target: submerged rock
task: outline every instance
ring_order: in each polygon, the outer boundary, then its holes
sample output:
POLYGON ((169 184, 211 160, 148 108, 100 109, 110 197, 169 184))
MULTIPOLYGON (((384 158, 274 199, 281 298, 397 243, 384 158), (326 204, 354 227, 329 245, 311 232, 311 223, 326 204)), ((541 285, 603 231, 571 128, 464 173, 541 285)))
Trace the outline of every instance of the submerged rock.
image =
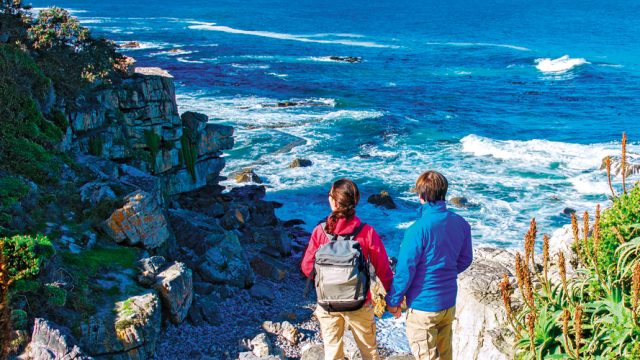
POLYGON ((231 176, 239 183, 243 183, 252 182, 257 184, 261 184, 263 182, 262 181, 259 176, 255 173, 253 169, 248 168, 232 173, 231 176))
POLYGON ((378 194, 375 194, 370 196, 367 200, 369 203, 389 209, 396 209, 397 207, 395 203, 390 195, 387 191, 382 191, 378 194))
POLYGON ((105 232, 114 240, 118 243, 124 243, 127 245, 141 245, 147 249, 155 249, 162 245, 170 236, 170 232, 166 218, 156 199, 148 193, 141 191, 137 191, 125 197, 125 204, 122 208, 115 210, 109 218, 105 222, 105 232))
POLYGON ((136 48, 140 48, 141 44, 137 41, 128 41, 130 42, 126 42, 119 45, 120 48, 126 48, 131 49, 136 48))
POLYGON ((358 63, 362 61, 362 58, 360 57, 346 56, 329 56, 330 60, 340 62, 354 63, 358 63))
POLYGON ((471 202, 465 197, 453 197, 449 199, 449 203, 454 206, 460 208, 474 208, 479 206, 480 205, 471 202))
POLYGON ((55 359, 78 360, 87 360, 92 358, 84 353, 77 345, 69 329, 63 327, 41 318, 36 318, 35 321, 30 346, 30 359, 37 360, 51 360, 55 359))
POLYGON ((290 163, 289 168, 305 167, 309 167, 313 165, 312 161, 307 159, 302 159, 296 158, 298 159, 295 159, 290 163))

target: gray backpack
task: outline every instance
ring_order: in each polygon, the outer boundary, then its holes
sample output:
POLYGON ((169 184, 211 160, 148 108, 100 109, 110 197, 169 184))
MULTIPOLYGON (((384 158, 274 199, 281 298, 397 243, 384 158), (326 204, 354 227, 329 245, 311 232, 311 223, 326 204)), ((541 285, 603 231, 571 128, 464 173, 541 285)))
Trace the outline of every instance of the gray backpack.
MULTIPOLYGON (((366 301, 368 295, 371 277, 369 263, 364 257, 360 244, 355 238, 365 225, 363 222, 353 233, 346 235, 337 235, 324 232, 330 241, 319 247, 315 255, 314 271, 315 275, 315 285, 318 304, 327 311, 352 311, 360 309, 366 301)), ((324 229, 326 224, 319 225, 324 229)))

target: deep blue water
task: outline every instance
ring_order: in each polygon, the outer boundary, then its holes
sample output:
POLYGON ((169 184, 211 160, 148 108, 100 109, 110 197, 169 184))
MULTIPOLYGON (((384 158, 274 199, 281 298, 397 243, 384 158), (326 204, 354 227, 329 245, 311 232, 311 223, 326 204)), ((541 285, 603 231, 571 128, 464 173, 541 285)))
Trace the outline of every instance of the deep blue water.
POLYGON ((635 1, 420 1, 215 1, 97 1, 62 1, 34 1, 36 7, 56 5, 73 9, 73 14, 95 32, 120 42, 140 41, 142 49, 124 50, 143 66, 161 66, 176 77, 180 111, 193 110, 207 113, 215 121, 236 125, 237 147, 229 153, 227 171, 251 165, 269 186, 269 197, 285 204, 279 214, 285 218, 303 218, 310 226, 327 213, 326 194, 332 180, 345 176, 356 179, 365 197, 380 190, 390 190, 400 209, 391 211, 374 208, 363 200, 357 211, 380 231, 391 253, 396 254, 403 228, 411 221, 418 203, 409 190, 416 177, 427 168, 439 169, 450 179, 452 196, 466 196, 479 207, 457 210, 472 223, 476 243, 519 246, 530 218, 536 216, 542 232, 550 232, 569 221, 560 214, 565 207, 592 209, 598 201, 606 205, 607 180, 599 168, 603 155, 617 153, 621 132, 626 131, 633 142, 640 138, 640 2, 635 1), (310 158, 315 164, 308 169, 287 169, 288 163, 296 157, 310 158), (329 56, 361 56, 360 63, 344 63, 328 60, 329 56), (269 106, 284 101, 307 101, 307 106, 280 108, 269 106))

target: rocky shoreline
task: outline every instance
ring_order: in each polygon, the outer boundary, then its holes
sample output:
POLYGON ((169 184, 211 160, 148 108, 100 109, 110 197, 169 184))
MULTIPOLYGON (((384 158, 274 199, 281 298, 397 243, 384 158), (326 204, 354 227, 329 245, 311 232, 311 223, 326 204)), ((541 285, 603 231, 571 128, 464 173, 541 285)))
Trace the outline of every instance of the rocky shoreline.
MULTIPOLYGON (((54 316, 59 325, 50 320, 36 319, 30 342, 21 358, 44 359, 48 356, 73 358, 152 359, 220 359, 321 358, 322 348, 317 323, 312 315, 315 305, 312 297, 303 298, 305 282, 299 270, 299 263, 309 235, 296 220, 283 222, 274 215, 279 203, 264 200, 266 188, 260 185, 245 185, 226 190, 220 183, 224 166, 223 151, 233 147, 233 128, 209 123, 206 115, 190 112, 179 115, 172 77, 164 70, 152 68, 135 68, 121 85, 97 91, 67 115, 71 126, 62 146, 74 155, 78 170, 67 170, 68 183, 76 185, 85 206, 107 209, 81 236, 72 229, 62 229, 64 241, 55 242, 59 253, 89 254, 97 248, 116 246, 137 249, 137 266, 97 273, 88 279, 89 286, 105 296, 97 302, 97 309, 86 318, 54 316), (77 324, 73 332, 65 328, 77 324)), ((477 249, 474 265, 461 277, 456 340, 457 358, 508 359, 509 346, 499 343, 504 316, 497 300, 497 283, 513 262, 513 252, 496 249, 477 249)), ((393 201, 385 192, 370 201, 392 208, 393 201)), ((351 360, 359 357, 354 341, 347 340, 347 353, 351 360)), ((390 349, 380 349, 387 358, 401 358, 390 349)), ((306 159, 290 166, 308 166, 306 159)), ((53 223, 49 234, 61 232, 53 223)), ((240 181, 255 177, 233 175, 240 181)), ((69 283, 60 276, 49 280, 69 283)))

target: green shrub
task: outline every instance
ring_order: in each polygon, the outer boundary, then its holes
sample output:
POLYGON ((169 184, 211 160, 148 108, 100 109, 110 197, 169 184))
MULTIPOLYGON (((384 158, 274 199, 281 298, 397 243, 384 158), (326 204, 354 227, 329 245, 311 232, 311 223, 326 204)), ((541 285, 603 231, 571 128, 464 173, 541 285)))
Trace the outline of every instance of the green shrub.
POLYGON ((28 316, 26 312, 24 310, 16 309, 11 312, 11 320, 13 325, 16 330, 27 330, 28 326, 28 316))
POLYGON ((43 117, 39 109, 38 103, 44 100, 49 91, 50 80, 46 78, 28 54, 17 48, 7 45, 0 45, 0 102, 2 106, 3 123, 0 129, 0 169, 12 173, 22 175, 40 184, 55 182, 59 168, 59 163, 54 155, 54 148, 63 136, 61 129, 43 117))
POLYGON ((5 207, 10 206, 14 204, 20 199, 28 194, 29 190, 28 185, 24 183, 24 181, 18 178, 9 176, 7 177, 0 177, 0 210, 5 207))
POLYGON ((55 48, 80 47, 89 37, 89 33, 87 29, 81 26, 78 20, 70 15, 68 11, 57 7, 51 7, 40 11, 34 24, 30 27, 28 31, 33 47, 40 50, 50 50, 55 48))
POLYGON ((26 279, 32 279, 38 276, 44 263, 53 255, 55 251, 51 242, 46 236, 38 235, 34 236, 22 235, 18 235, 10 238, 4 238, 1 240, 4 244, 3 252, 9 266, 8 271, 10 278, 15 281, 26 279))
POLYGON ((67 296, 66 290, 60 287, 52 285, 47 284, 44 288, 45 288, 45 293, 48 304, 55 306, 64 306, 66 302, 67 296))
POLYGON ((155 170, 155 163, 157 155, 160 149, 161 141, 161 137, 152 130, 145 130, 144 133, 146 144, 149 149, 151 153, 151 168, 155 170))
MULTIPOLYGON (((612 206, 604 211, 602 215, 601 226, 601 240, 599 245, 598 256, 598 263, 601 273, 606 274, 610 267, 615 264, 617 260, 614 255, 617 249, 623 241, 629 241, 633 238, 640 235, 640 229, 634 225, 640 223, 640 186, 635 186, 634 188, 614 200, 612 206)), ((590 243, 593 244, 593 238, 590 243)))

